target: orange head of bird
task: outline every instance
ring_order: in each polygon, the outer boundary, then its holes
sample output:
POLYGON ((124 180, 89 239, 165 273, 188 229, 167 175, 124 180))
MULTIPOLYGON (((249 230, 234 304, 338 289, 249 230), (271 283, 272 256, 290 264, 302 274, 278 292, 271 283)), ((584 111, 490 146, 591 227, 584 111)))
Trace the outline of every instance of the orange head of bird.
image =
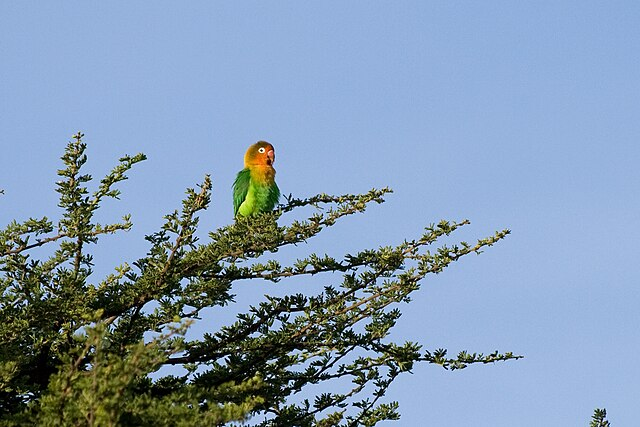
POLYGON ((273 146, 269 143, 265 141, 259 141, 249 147, 244 157, 244 161, 245 167, 258 166, 266 166, 271 167, 275 161, 275 151, 273 146))

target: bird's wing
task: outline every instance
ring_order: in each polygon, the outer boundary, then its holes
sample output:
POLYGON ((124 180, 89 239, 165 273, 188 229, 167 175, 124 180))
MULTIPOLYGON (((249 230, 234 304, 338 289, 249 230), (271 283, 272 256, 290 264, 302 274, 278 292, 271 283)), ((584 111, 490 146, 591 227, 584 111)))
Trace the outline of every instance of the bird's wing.
POLYGON ((272 207, 271 209, 276 206, 279 200, 280 195, 280 191, 276 183, 274 181, 272 185, 269 189, 268 200, 272 207))
POLYGON ((248 168, 245 168, 238 173, 233 186, 233 194, 234 212, 234 216, 237 215, 240 206, 244 201, 246 197, 250 183, 250 172, 248 168))

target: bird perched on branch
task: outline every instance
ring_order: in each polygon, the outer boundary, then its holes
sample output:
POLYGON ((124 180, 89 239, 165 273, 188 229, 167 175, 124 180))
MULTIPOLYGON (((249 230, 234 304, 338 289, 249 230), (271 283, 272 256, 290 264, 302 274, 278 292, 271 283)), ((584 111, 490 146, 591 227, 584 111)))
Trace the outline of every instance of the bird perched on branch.
POLYGON ((249 147, 244 156, 244 169, 239 172, 233 185, 234 216, 251 216, 258 213, 271 211, 278 202, 280 194, 279 188, 275 182, 275 176, 276 172, 273 166, 275 159, 274 147, 266 141, 259 141, 249 147))

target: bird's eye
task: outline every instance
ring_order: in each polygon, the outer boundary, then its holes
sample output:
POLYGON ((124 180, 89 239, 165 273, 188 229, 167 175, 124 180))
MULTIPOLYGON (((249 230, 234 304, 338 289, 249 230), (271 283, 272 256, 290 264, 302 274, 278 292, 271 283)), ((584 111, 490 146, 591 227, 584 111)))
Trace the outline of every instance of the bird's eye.
POLYGON ((262 147, 257 150, 261 153, 265 153, 265 149, 266 148, 262 147))

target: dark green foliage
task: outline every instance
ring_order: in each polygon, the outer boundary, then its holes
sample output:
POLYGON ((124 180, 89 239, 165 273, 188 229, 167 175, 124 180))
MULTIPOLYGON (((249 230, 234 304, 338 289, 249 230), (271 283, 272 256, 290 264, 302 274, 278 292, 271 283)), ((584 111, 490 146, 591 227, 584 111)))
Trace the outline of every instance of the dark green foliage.
POLYGON ((90 248, 102 236, 131 228, 128 215, 119 223, 101 225, 94 222, 94 214, 104 199, 119 197, 114 185, 127 178, 125 173, 145 155, 125 156, 92 194, 87 187, 92 177, 80 172, 87 158, 80 133, 67 146, 58 184, 62 217, 56 223, 45 217, 10 223, 0 234, 0 341, 0 418, 5 425, 121 425, 186 426, 219 425, 243 422, 257 426, 371 426, 382 420, 399 419, 397 403, 383 401, 391 381, 421 361, 453 370, 473 365, 519 358, 511 353, 461 353, 451 359, 443 349, 429 351, 414 342, 393 343, 389 334, 401 314, 399 303, 407 303, 428 274, 438 273, 463 256, 478 252, 507 236, 507 229, 475 242, 429 249, 440 237, 449 235, 469 222, 441 222, 426 229, 424 235, 396 246, 365 250, 339 257, 312 254, 285 265, 268 257, 284 246, 302 244, 346 216, 365 211, 370 203, 382 203, 389 189, 374 190, 362 195, 329 196, 323 194, 306 199, 290 198, 273 212, 249 218, 239 217, 236 222, 210 233, 207 243, 197 242, 198 213, 209 206, 211 187, 209 176, 197 189, 189 189, 180 211, 170 212, 160 230, 147 237, 149 249, 146 255, 131 264, 124 263, 102 281, 94 282, 90 248), (276 281, 331 272, 342 275, 336 284, 319 289, 309 285, 300 293, 283 297, 268 296, 237 317, 236 322, 192 340, 183 337, 205 308, 221 311, 233 301, 232 286, 241 279, 276 281), (289 211, 307 206, 318 208, 309 219, 283 224, 289 211), (157 371, 164 366, 180 366, 172 375, 157 371))
POLYGON ((606 409, 602 409, 596 408, 598 409, 595 409, 590 423, 590 427, 609 427, 611 426, 610 422, 606 420, 606 416, 607 414, 606 409))

